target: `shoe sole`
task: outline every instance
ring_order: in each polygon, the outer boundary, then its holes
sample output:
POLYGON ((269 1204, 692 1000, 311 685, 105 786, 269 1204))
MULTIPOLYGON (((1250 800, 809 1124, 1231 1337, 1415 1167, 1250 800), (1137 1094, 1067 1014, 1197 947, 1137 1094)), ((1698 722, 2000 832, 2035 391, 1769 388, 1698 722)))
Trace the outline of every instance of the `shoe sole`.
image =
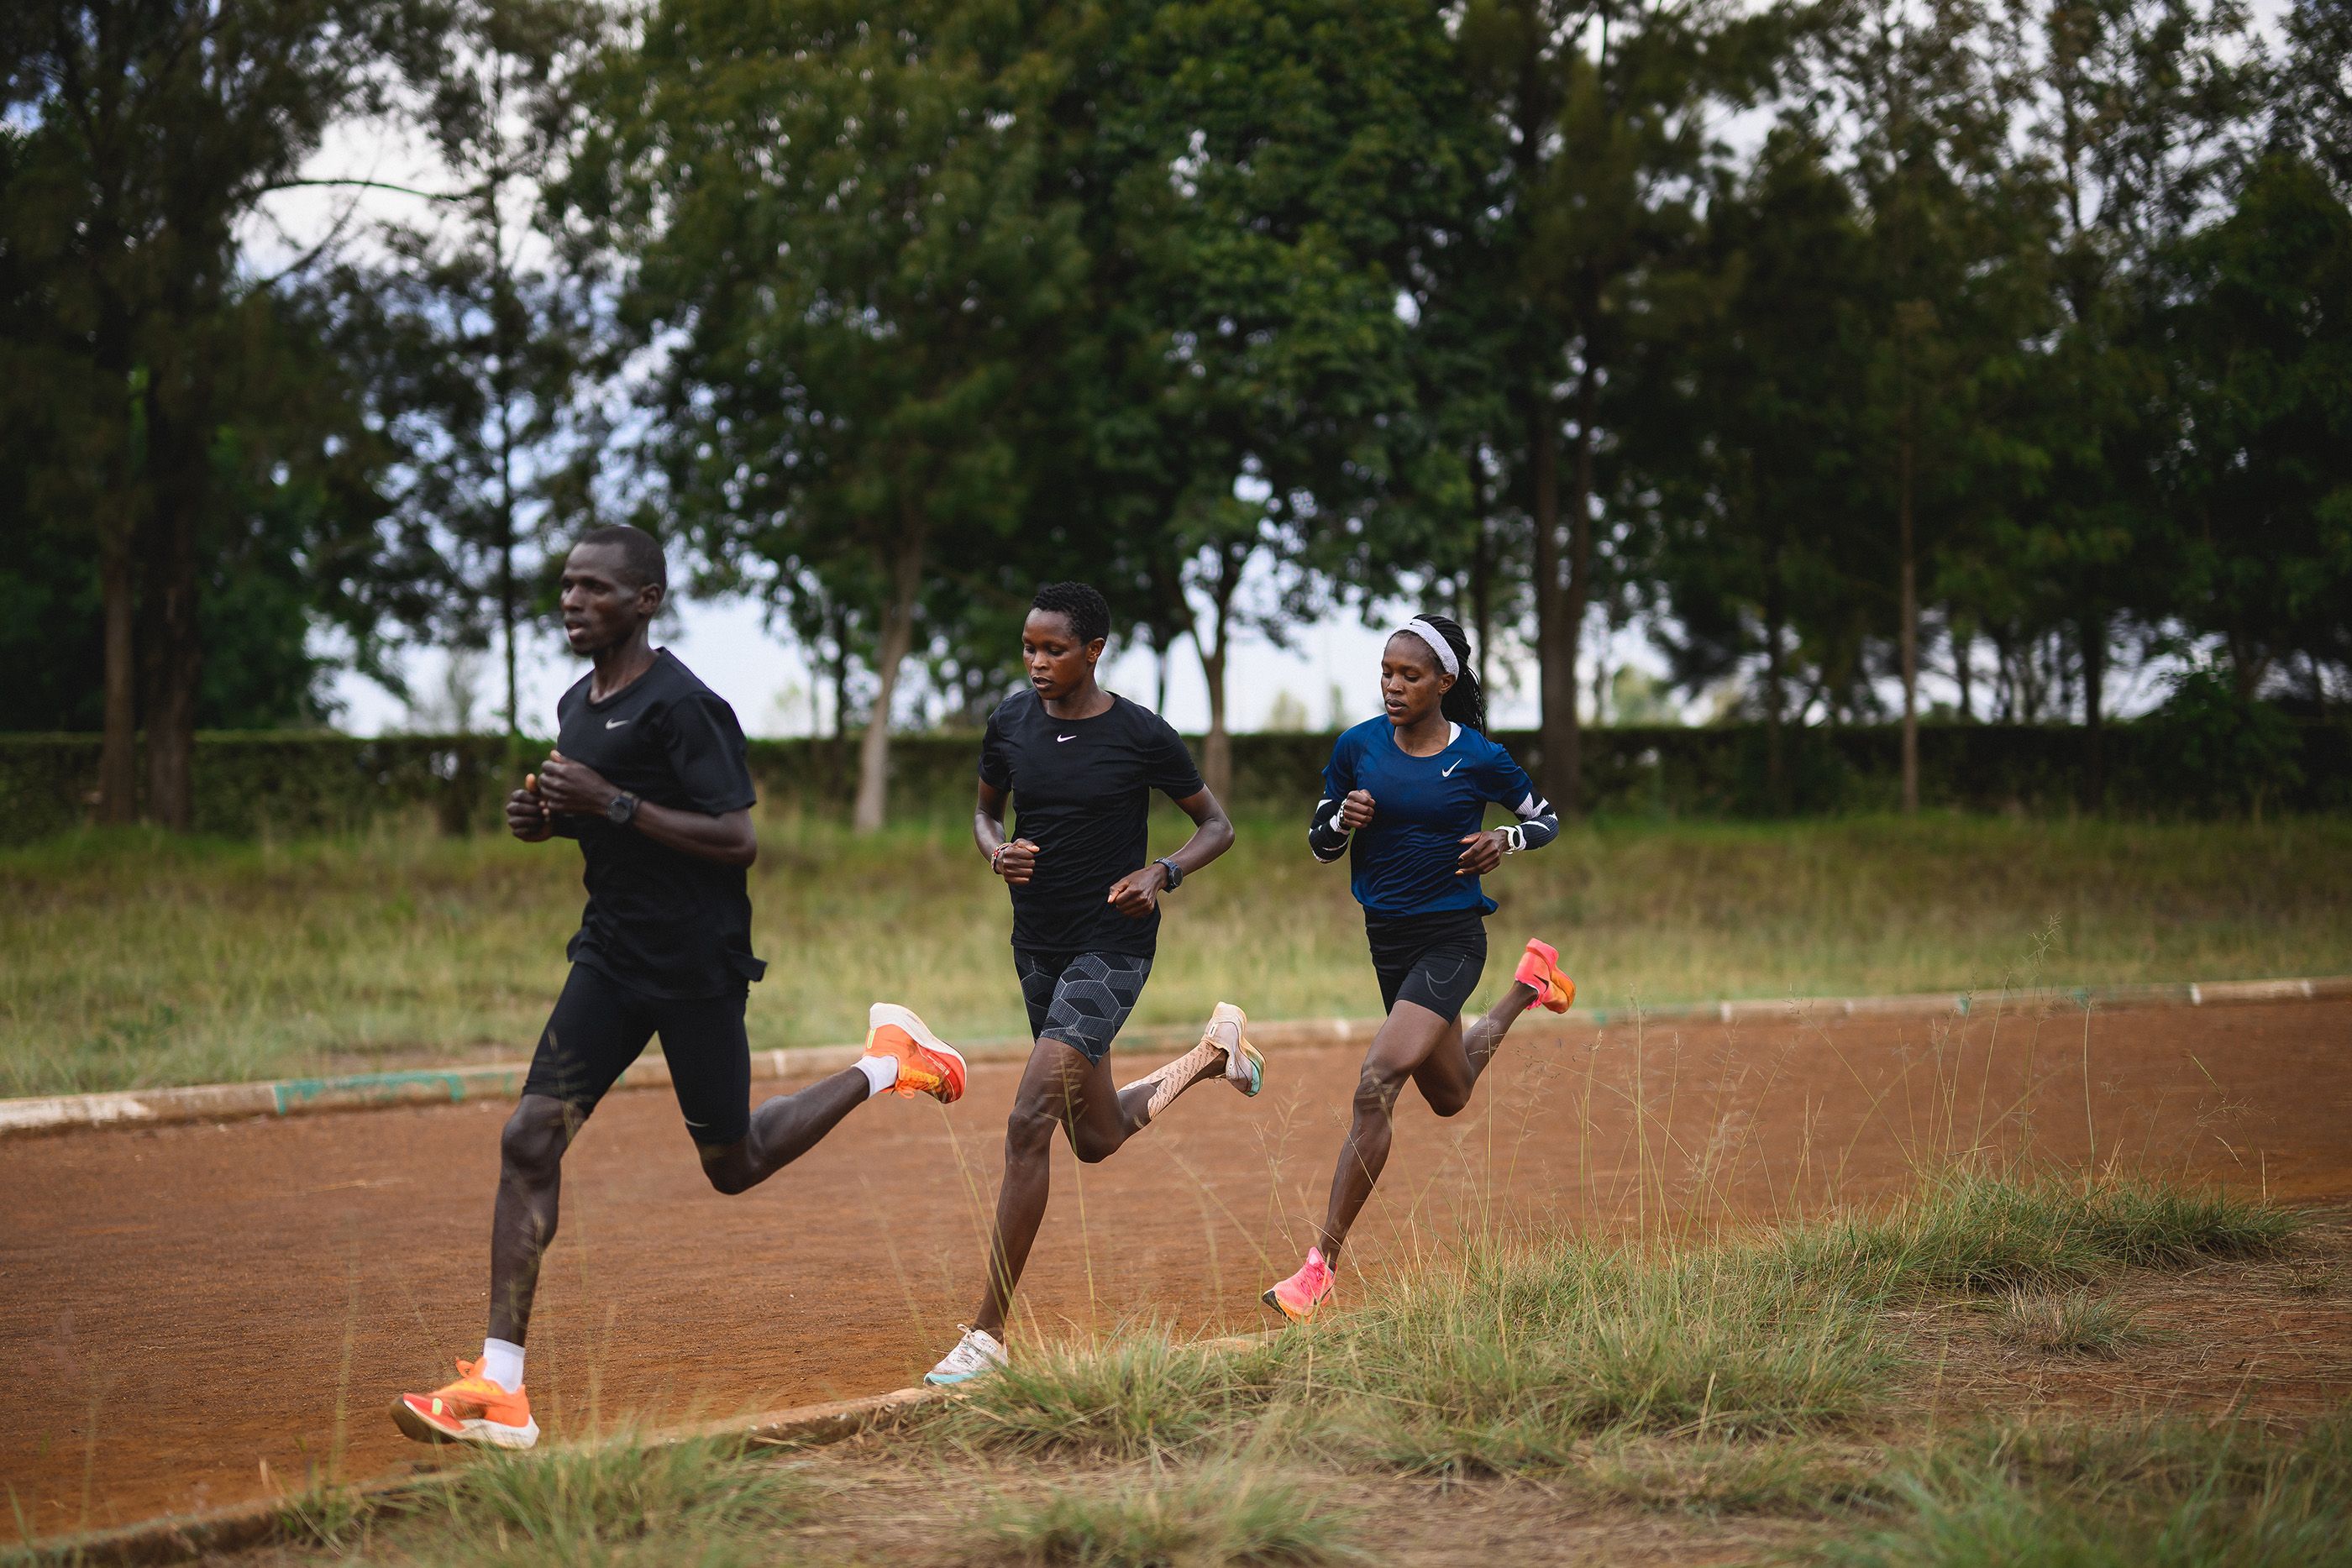
POLYGON ((1278 1312, 1291 1324, 1306 1324, 1327 1301, 1328 1296, 1318 1301, 1303 1312, 1295 1312, 1280 1300, 1276 1288, 1270 1288, 1261 1295, 1261 1302, 1278 1312))
POLYGON ((434 1446, 473 1445, 520 1450, 534 1447, 541 1431, 535 1421, 522 1428, 476 1418, 460 1422, 456 1431, 444 1428, 416 1410, 404 1397, 395 1400, 391 1414, 397 1428, 410 1439, 434 1446))
POLYGON ((1256 1097, 1263 1090, 1265 1059, 1263 1053, 1247 1040, 1245 1032, 1247 1019, 1245 1012, 1236 1005, 1220 1002, 1213 1011, 1209 1029, 1211 1034, 1220 1024, 1229 1021, 1234 1024, 1238 1050, 1253 1069, 1250 1082, 1244 1086, 1230 1077, 1232 1057, 1228 1052, 1228 1080, 1247 1097, 1256 1097), (1228 1011, 1232 1014, 1231 1019, 1222 1016, 1228 1011))
MULTIPOLYGON (((968 1077, 968 1064, 960 1051, 935 1035, 913 1010, 897 1004, 875 1003, 869 1009, 869 1032, 886 1024, 897 1025, 922 1046, 955 1062, 960 1077, 968 1077)), ((958 1087, 957 1097, 961 1097, 961 1089, 958 1087)))
POLYGON ((927 1385, 940 1387, 957 1387, 1001 1370, 994 1366, 970 1373, 951 1375, 930 1373, 925 1375, 924 1382, 927 1385))

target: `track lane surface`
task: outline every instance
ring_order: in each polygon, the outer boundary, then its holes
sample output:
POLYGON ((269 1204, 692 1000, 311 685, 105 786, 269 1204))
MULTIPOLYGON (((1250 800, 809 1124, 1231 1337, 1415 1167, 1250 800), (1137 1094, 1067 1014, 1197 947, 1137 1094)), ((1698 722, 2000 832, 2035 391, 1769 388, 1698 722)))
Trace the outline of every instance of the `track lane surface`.
MULTIPOLYGON (((399 1438, 383 1412, 395 1392, 444 1381, 449 1356, 478 1347, 487 1300, 487 1233, 504 1103, 91 1134, 0 1144, 0 1356, 21 1396, 0 1433, 0 1477, 38 1536, 297 1490, 315 1465, 357 1479, 441 1461, 399 1438)), ((1344 1280, 1480 1231, 1567 1226, 1675 1230, 1883 1197, 1907 1185, 1917 1164, 1973 1148, 2210 1181, 2301 1203, 2352 1199, 2352 1001, 2200 1009, 1980 1014, 1968 1019, 1814 1019, 1516 1033, 1467 1113, 1440 1122, 1408 1092, 1387 1176, 1359 1229, 1344 1280)), ((709 1190, 667 1091, 617 1093, 600 1109, 567 1163, 562 1230, 543 1276, 529 1365, 535 1413, 552 1438, 874 1392, 908 1384, 949 1344, 975 1295, 1015 1064, 974 1064, 967 1099, 953 1109, 887 1098, 859 1109, 829 1141, 754 1193, 730 1200, 709 1190)), ((1030 1268, 1016 1337, 1149 1315, 1182 1330, 1265 1327, 1255 1292, 1297 1264, 1330 1175, 1360 1052, 1318 1048, 1276 1052, 1260 1101, 1205 1083, 1105 1165, 1079 1167, 1057 1144, 1054 1205, 1030 1268)))

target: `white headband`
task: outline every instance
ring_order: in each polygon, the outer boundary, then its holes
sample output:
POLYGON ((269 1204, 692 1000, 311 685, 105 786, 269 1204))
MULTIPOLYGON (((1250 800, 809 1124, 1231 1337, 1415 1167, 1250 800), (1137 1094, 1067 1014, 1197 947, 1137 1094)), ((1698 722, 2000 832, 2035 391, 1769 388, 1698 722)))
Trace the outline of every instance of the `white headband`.
POLYGON ((1411 634, 1424 642, 1433 651, 1442 669, 1449 675, 1459 676, 1460 669, 1456 656, 1441 632, 1427 622, 1417 617, 1407 622, 1395 634, 1411 634))

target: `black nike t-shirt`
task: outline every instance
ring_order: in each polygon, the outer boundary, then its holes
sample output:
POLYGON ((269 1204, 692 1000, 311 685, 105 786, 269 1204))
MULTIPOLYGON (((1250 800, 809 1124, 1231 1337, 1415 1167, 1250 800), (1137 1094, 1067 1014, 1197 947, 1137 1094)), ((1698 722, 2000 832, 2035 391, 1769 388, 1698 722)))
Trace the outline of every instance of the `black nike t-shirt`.
MULTIPOLYGON (((656 843, 636 829, 591 816, 566 814, 556 818, 556 831, 581 841, 588 900, 568 956, 646 995, 673 999, 726 995, 761 977, 766 965, 751 953, 746 868, 696 858, 656 843)), ((748 808, 757 801, 743 735, 732 709, 667 651, 659 651, 646 673, 601 702, 590 699, 591 677, 583 677, 560 698, 558 751, 647 802, 712 816, 748 808)))
POLYGON ((978 770, 982 780, 1010 794, 1015 815, 1013 834, 1040 846, 1032 881, 1009 887, 1014 915, 1012 943, 1017 948, 1059 953, 1091 951, 1150 956, 1155 952, 1159 911, 1138 919, 1120 915, 1108 903, 1112 884, 1147 863, 1149 797, 1154 789, 1180 800, 1200 792, 1203 784, 1181 738, 1159 715, 1114 695, 1109 709, 1089 719, 1055 720, 1033 689, 1007 697, 988 720, 978 770))

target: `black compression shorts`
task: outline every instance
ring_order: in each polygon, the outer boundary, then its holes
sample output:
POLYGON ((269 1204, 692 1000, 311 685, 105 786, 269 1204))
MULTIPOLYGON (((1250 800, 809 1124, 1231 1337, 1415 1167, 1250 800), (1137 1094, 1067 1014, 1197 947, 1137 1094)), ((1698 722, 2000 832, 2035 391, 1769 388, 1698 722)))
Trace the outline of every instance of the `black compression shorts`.
POLYGON ((1477 986, 1487 956, 1484 915, 1474 909, 1392 917, 1366 915, 1367 937, 1386 1009, 1392 1011, 1400 1000, 1413 1002, 1449 1020, 1457 1018, 1477 986))
POLYGON ((750 1060, 745 1023, 747 991, 687 999, 652 998, 632 990, 587 963, 573 964, 538 1045, 521 1092, 560 1099, 586 1116, 653 1038, 658 1033, 680 1109, 697 1145, 723 1146, 744 1139, 749 1128, 750 1060))
POLYGON ((1033 1039, 1055 1039, 1079 1051, 1090 1062, 1098 1063, 1108 1056, 1112 1041, 1139 1000, 1152 963, 1150 957, 1116 953, 1055 953, 1016 948, 1013 955, 1027 1009, 1033 1039))

